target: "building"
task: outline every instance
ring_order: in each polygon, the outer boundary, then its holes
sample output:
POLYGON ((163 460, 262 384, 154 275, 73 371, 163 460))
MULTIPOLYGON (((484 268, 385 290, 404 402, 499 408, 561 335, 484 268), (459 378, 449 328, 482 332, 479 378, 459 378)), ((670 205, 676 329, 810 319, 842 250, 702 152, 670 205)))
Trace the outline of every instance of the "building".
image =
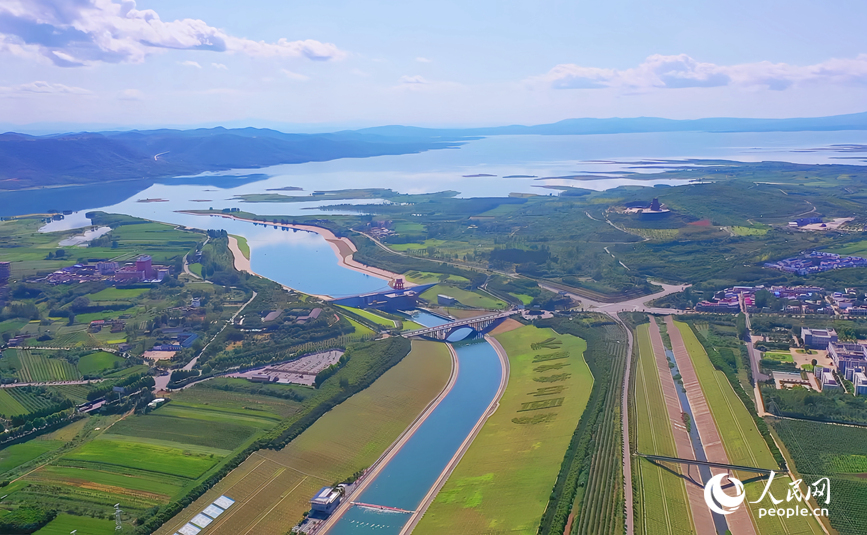
POLYGON ((112 275, 117 271, 118 267, 118 262, 97 262, 97 268, 101 275, 112 275))
POLYGON ((802 328, 801 337, 806 347, 813 349, 827 349, 829 344, 838 342, 838 335, 834 329, 814 329, 802 328))
POLYGON ((839 389, 840 387, 830 368, 818 367, 814 369, 814 373, 821 387, 822 391, 839 389))
POLYGON ((437 301, 439 305, 448 306, 455 306, 460 304, 457 299, 450 296, 439 294, 437 297, 437 301))
POLYGON ((862 371, 867 368, 867 349, 864 345, 852 343, 835 343, 833 342, 828 345, 828 355, 836 367, 839 374, 846 379, 850 381, 854 381, 854 374, 858 371, 862 371))
POLYGON ((312 512, 328 515, 334 512, 341 500, 342 492, 336 488, 328 487, 322 487, 310 501, 312 512))
POLYGON ((863 371, 854 374, 854 379, 855 395, 867 395, 867 374, 863 371))

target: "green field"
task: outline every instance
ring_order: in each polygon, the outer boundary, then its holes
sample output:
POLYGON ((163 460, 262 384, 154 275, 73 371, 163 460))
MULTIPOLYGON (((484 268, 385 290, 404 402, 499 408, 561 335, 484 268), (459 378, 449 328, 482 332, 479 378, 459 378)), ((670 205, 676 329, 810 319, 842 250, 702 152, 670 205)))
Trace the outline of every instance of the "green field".
POLYGON ((202 276, 202 264, 198 263, 193 263, 188 266, 189 270, 196 275, 201 278, 202 276))
POLYGON ((793 358, 790 352, 774 351, 763 352, 762 357, 763 359, 774 360, 780 362, 794 362, 793 358))
POLYGON ((91 301, 119 301, 132 300, 150 290, 147 288, 134 288, 124 289, 110 287, 89 295, 88 296, 91 301))
POLYGON ((63 446, 64 442, 55 440, 31 440, 24 443, 11 445, 0 450, 0 475, 31 461, 46 453, 53 451, 63 446))
MULTIPOLYGON (((703 392, 724 445, 730 464, 768 468, 778 466, 746 408, 735 393, 723 372, 715 370, 703 347, 687 323, 674 322, 682 335, 703 392)), ((770 507, 769 503, 749 504, 753 522, 760 534, 823 533, 816 520, 802 518, 758 517, 758 508, 770 507)), ((754 501, 760 497, 767 480, 761 479, 744 485, 749 501, 754 501)), ((790 480, 786 477, 778 475, 771 491, 776 497, 785 496, 790 480)), ((743 482, 753 477, 748 473, 736 473, 743 482)))
MULTIPOLYGON (((636 330, 636 344, 639 352, 635 369, 634 397, 633 395, 635 440, 638 453, 678 457, 658 370, 649 335, 649 324, 642 324, 636 330)), ((636 532, 645 534, 694 533, 692 516, 684 481, 670 471, 643 459, 635 458, 633 468, 636 479, 636 498, 640 503, 641 516, 636 519, 636 532)), ((671 467, 678 472, 680 467, 671 467)))
POLYGON ((436 282, 444 280, 461 284, 466 284, 470 282, 468 278, 457 275, 446 275, 437 273, 411 270, 405 273, 405 276, 408 281, 419 284, 427 284, 432 282, 436 282))
POLYGON ((50 358, 52 351, 20 349, 6 349, 3 354, 4 367, 17 369, 16 376, 22 382, 42 382, 76 380, 80 378, 80 374, 74 365, 64 359, 58 358, 50 358))
POLYGON ((447 295, 457 299, 462 305, 475 308, 494 309, 504 309, 508 305, 503 301, 495 298, 485 293, 474 291, 465 290, 451 286, 445 285, 436 285, 424 292, 420 297, 436 305, 438 294, 447 295))
POLYGON ((170 535, 222 493, 236 500, 231 516, 226 517, 220 533, 282 533, 300 520, 309 507, 310 496, 322 486, 340 481, 371 465, 441 390, 448 381, 451 360, 446 346, 441 343, 413 340, 411 352, 366 389, 356 394, 324 415, 280 451, 262 450, 253 455, 202 497, 155 532, 160 535, 170 535))
POLYGON ((99 351, 84 356, 79 359, 77 367, 81 374, 86 375, 91 375, 96 374, 104 370, 112 369, 117 362, 118 366, 126 360, 109 352, 99 351))
MULTIPOLYGON (((194 479, 200 476, 217 462, 212 456, 192 453, 179 444, 175 448, 158 446, 148 443, 139 443, 110 439, 111 435, 102 435, 99 439, 89 442, 73 452, 63 456, 62 462, 67 465, 71 462, 93 468, 101 466, 127 468, 194 479)), ((158 434, 158 429, 154 428, 154 434, 158 434)))
POLYGON ((510 533, 535 534, 571 438, 588 400, 594 379, 582 356, 587 346, 584 340, 570 335, 559 335, 550 329, 525 326, 496 336, 508 355, 510 369, 509 382, 498 409, 488 420, 414 531, 419 535, 449 533, 483 533, 493 528, 506 530, 510 533), (540 378, 549 377, 551 373, 564 375, 561 381, 539 382, 540 378), (540 356, 557 356, 556 360, 540 360, 540 356), (551 370, 551 362, 560 368, 551 370), (534 349, 531 344, 545 344, 534 349))
POLYGON ((390 319, 382 317, 371 310, 361 309, 343 306, 337 306, 340 308, 347 310, 367 319, 372 322, 390 329, 395 328, 395 323, 390 319))
POLYGON ((111 520, 60 514, 53 520, 34 534, 37 535, 67 535, 76 529, 79 535, 112 535, 116 533, 115 528, 115 522, 111 520))

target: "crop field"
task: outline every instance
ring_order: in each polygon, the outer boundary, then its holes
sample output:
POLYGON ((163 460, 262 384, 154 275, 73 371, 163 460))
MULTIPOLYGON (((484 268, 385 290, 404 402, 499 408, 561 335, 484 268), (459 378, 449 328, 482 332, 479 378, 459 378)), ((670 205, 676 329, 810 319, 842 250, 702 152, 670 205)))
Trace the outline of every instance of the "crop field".
MULTIPOLYGON (((642 453, 678 457, 658 370, 650 340, 647 323, 637 327, 635 340, 638 348, 638 359, 636 363, 633 399, 637 450, 642 453)), ((692 516, 684 482, 676 475, 656 465, 636 457, 632 462, 638 465, 633 467, 638 479, 636 497, 640 502, 641 515, 636 521, 637 532, 647 534, 693 533, 692 516)))
POLYGON ((500 527, 512 533, 535 534, 571 438, 589 398, 594 379, 583 357, 587 345, 581 338, 531 326, 524 327, 494 336, 507 352, 510 365, 509 383, 497 410, 488 420, 413 533, 422 535, 438 533, 482 533, 493 527, 500 527), (552 382, 538 382, 555 371, 560 378, 552 382), (551 363, 559 367, 552 371, 551 363))
POLYGON ((18 349, 9 349, 4 352, 5 367, 14 367, 17 371, 16 375, 21 382, 41 382, 75 380, 81 378, 75 366, 64 359, 54 358, 49 358, 50 353, 38 350, 18 349))
POLYGON ((148 291, 148 288, 134 288, 124 289, 110 287, 89 295, 88 296, 91 301, 120 301, 131 300, 148 291))
POLYGON ((845 255, 860 256, 864 257, 867 256, 867 240, 851 243, 841 247, 831 248, 830 251, 838 254, 845 255))
POLYGON ((174 394, 171 402, 146 415, 132 415, 117 421, 96 437, 27 476, 27 485, 11 493, 9 499, 17 503, 43 500, 61 510, 77 509, 86 512, 107 512, 114 503, 121 502, 130 514, 137 514, 153 506, 165 504, 193 485, 209 470, 234 452, 244 448, 295 410, 298 402, 267 396, 223 391, 197 386, 174 394))
POLYGON ((355 329, 353 334, 357 336, 363 336, 375 334, 375 332, 370 328, 358 322, 351 318, 347 317, 346 319, 355 329))
POLYGON ((23 405, 14 397, 10 394, 15 389, 0 389, 0 414, 7 418, 11 418, 13 416, 28 413, 28 409, 23 405))
POLYGON ((309 497, 321 487, 342 480, 371 465, 440 391, 447 383, 452 363, 446 345, 427 341, 413 341, 411 353, 384 374, 368 388, 356 394, 321 417, 311 426, 280 451, 259 450, 202 497, 157 531, 157 535, 170 535, 219 495, 224 494, 236 500, 236 504, 209 529, 208 534, 233 535, 280 535, 301 520, 303 513, 309 509, 309 497))
POLYGON ((827 505, 822 499, 818 505, 829 508, 830 525, 842 535, 862 534, 864 523, 867 519, 867 458, 865 454, 864 445, 867 440, 867 428, 801 420, 771 419, 770 423, 784 443, 794 462, 794 469, 807 486, 824 477, 830 478, 831 500, 827 505))
POLYGON ((444 280, 461 284, 465 284, 469 282, 468 278, 451 274, 447 276, 438 273, 418 271, 413 270, 405 273, 406 279, 414 283, 421 284, 425 284, 444 280))
POLYGON ((627 232, 652 240, 666 241, 671 240, 676 238, 678 234, 678 229, 663 229, 641 228, 624 228, 627 232))
POLYGON ((65 443, 55 440, 37 440, 39 439, 9 446, 0 450, 0 475, 37 458, 44 454, 55 450, 61 447, 65 443))
POLYGON ((733 233, 737 236, 762 236, 766 235, 769 231, 771 227, 764 225, 757 225, 753 226, 735 226, 731 227, 733 233))
POLYGON ((480 292, 464 290, 459 288, 443 285, 437 285, 424 292, 421 297, 432 303, 437 303, 437 294, 447 295, 456 299, 463 305, 470 307, 499 310, 507 307, 506 303, 489 295, 480 292))
POLYGON ((5 388, 0 390, 0 415, 9 418, 13 416, 32 413, 51 406, 51 402, 37 393, 24 388, 5 388))
POLYGON ((127 468, 195 479, 215 464, 216 460, 211 456, 204 454, 195 454, 184 448, 181 444, 174 448, 112 439, 110 435, 102 435, 97 439, 89 442, 73 452, 63 456, 62 462, 87 467, 96 467, 103 466, 127 468))
MULTIPOLYGON (((776 462, 746 408, 735 393, 723 372, 715 370, 703 347, 687 323, 675 322, 683 338, 725 449, 730 464, 767 468, 776 467, 776 462)), ((815 519, 770 517, 758 518, 758 509, 768 504, 749 504, 752 521, 761 534, 778 534, 823 533, 815 519)), ((765 484, 765 478, 744 485, 750 502, 760 497, 765 484)), ((773 489, 776 496, 785 496, 790 479, 779 475, 775 479, 773 489)), ((738 475, 742 481, 751 479, 751 474, 744 473, 738 475)))
POLYGON ((56 518, 34 534, 37 535, 67 535, 75 530, 82 535, 112 535, 116 533, 115 528, 115 522, 111 520, 77 516, 65 514, 59 514, 56 518))
POLYGON ((96 374, 104 370, 112 369, 115 363, 120 364, 124 362, 124 359, 108 352, 98 351, 84 356, 79 359, 77 366, 80 373, 84 375, 91 375, 96 374))

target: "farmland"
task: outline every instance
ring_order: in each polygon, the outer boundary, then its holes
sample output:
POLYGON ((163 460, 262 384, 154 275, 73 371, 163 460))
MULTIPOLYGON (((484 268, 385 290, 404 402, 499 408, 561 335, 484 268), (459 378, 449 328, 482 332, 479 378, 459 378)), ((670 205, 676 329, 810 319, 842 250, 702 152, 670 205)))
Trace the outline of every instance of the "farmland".
POLYGON ((395 327, 395 323, 391 320, 380 315, 370 310, 369 310, 340 306, 338 307, 344 309, 363 317, 376 324, 390 329, 395 327))
POLYGON ((321 486, 344 480, 359 471, 370 466, 438 393, 443 389, 449 377, 450 359, 446 346, 433 342, 413 341, 412 350, 403 360, 386 372, 369 387, 354 395, 324 415, 281 450, 261 450, 255 453, 203 496, 158 530, 156 534, 171 534, 219 495, 226 494, 237 501, 232 510, 221 516, 209 533, 218 534, 281 534, 300 520, 309 506, 308 500, 321 486))
POLYGON ((123 363, 124 359, 111 353, 101 351, 97 351, 79 358, 77 366, 80 373, 84 375, 94 375, 105 370, 110 370, 116 365, 123 363))
MULTIPOLYGON (((635 429, 635 446, 638 452, 674 457, 678 457, 658 370, 648 332, 648 324, 642 324, 636 330, 636 344, 638 351, 634 380, 634 394, 632 398, 634 415, 631 422, 635 429)), ((636 532, 647 534, 693 533, 692 516, 684 481, 662 467, 637 458, 633 463, 640 513, 637 517, 636 532)))
MULTIPOLYGON (((723 372, 715 370, 702 345, 696 337, 689 325, 679 322, 674 323, 682 336, 700 384, 718 430, 730 464, 770 468, 777 464, 766 443, 746 408, 735 393, 723 372)), ((750 513, 758 531, 763 534, 790 533, 821 533, 821 529, 814 519, 769 517, 759 518, 757 510, 766 504, 750 504, 750 513)), ((764 478, 745 484, 747 496, 760 496, 765 483, 764 478)), ((777 496, 785 495, 788 479, 779 475, 773 487, 777 496)), ((750 474, 740 474, 741 480, 750 480, 750 474)))
MULTIPOLYGON (((81 514, 106 513, 118 501, 128 513, 136 515, 151 507, 167 503, 188 489, 227 458, 246 447, 280 422, 284 416, 293 412, 296 402, 273 397, 211 389, 199 385, 174 394, 171 402, 147 414, 131 415, 119 420, 115 417, 110 425, 94 423, 86 440, 25 478, 27 485, 12 490, 7 501, 25 503, 40 500, 47 505, 81 514)), ((40 440, 31 440, 21 446, 28 446, 40 440)))
POLYGON ((32 387, 26 387, 22 388, 12 388, 0 389, 0 416, 8 418, 19 415, 23 415, 39 411, 50 407, 54 404, 45 390, 32 387))
POLYGON ((833 497, 827 505, 822 499, 818 505, 829 508, 830 525, 842 535, 852 535, 863 533, 863 527, 867 519, 867 462, 864 445, 867 440, 867 429, 801 420, 771 419, 772 426, 785 445, 794 462, 794 468, 807 486, 822 477, 829 477, 833 497))
POLYGON ((492 526, 506 526, 514 533, 535 534, 572 434, 586 406, 594 379, 582 356, 587 346, 584 340, 570 335, 559 335, 550 329, 525 326, 496 336, 508 355, 510 368, 509 383, 496 412, 490 417, 414 532, 421 535, 436 533, 479 533, 492 526), (550 378, 552 373, 563 378, 553 382, 539 382, 539 378, 550 378))
POLYGON ((62 358, 51 358, 51 352, 39 350, 17 349, 9 349, 4 352, 4 367, 17 369, 17 376, 21 382, 42 382, 76 380, 80 378, 79 372, 73 364, 62 358))
POLYGON ((32 440, 25 443, 17 444, 12 445, 0 450, 0 479, 2 479, 2 474, 36 459, 45 454, 54 451, 62 446, 64 442, 56 440, 32 440))
POLYGON ((75 516, 66 514, 61 514, 37 532, 36 535, 67 535, 75 530, 83 535, 112 535, 116 533, 115 528, 115 521, 96 518, 75 516))

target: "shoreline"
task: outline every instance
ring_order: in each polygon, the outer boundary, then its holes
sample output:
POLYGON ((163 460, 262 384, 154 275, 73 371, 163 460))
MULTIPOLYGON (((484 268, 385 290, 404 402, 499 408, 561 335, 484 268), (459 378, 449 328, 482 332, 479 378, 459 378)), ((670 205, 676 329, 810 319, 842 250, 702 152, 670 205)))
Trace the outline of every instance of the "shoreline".
MULTIPOLYGON (((205 214, 189 211, 178 211, 183 214, 202 216, 213 216, 248 222, 316 233, 323 237, 331 247, 338 259, 340 266, 387 281, 391 283, 398 278, 404 278, 405 287, 417 286, 405 279, 403 275, 363 264, 355 260, 353 256, 357 249, 352 241, 347 237, 338 238, 332 231, 326 228, 313 225, 275 223, 244 218, 227 214, 205 214)), ((236 269, 240 269, 237 265, 237 256, 244 257, 237 248, 236 262, 236 269)), ((247 272, 256 274, 249 270, 249 260, 247 260, 246 267, 247 272)), ((233 240, 230 236, 230 245, 233 240)), ((237 239, 235 242, 237 247, 237 239)))

